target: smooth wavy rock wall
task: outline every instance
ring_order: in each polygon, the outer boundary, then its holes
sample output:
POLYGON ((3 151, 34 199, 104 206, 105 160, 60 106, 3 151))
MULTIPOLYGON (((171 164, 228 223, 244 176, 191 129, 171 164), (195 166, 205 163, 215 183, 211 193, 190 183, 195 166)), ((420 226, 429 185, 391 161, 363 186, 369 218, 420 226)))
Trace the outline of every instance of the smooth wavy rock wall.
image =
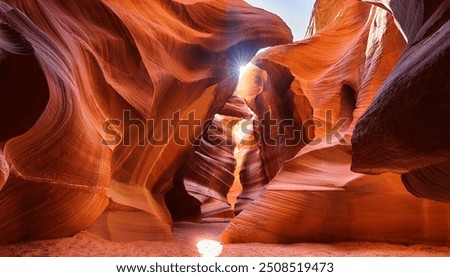
POLYGON ((450 79, 448 78, 450 66, 450 1, 397 1, 370 1, 389 11, 397 20, 397 25, 404 35, 408 43, 403 55, 381 88, 373 102, 356 127, 353 139, 354 151, 352 168, 356 171, 364 173, 379 173, 388 171, 402 173, 402 180, 408 190, 417 196, 450 203, 450 124, 448 120, 450 116, 450 79))
MULTIPOLYGON (((164 202, 164 194, 171 188, 177 167, 184 162, 182 156, 192 148, 191 143, 181 144, 169 139, 164 146, 154 146, 148 143, 149 137, 158 138, 163 136, 162 119, 171 119, 177 111, 181 119, 187 118, 190 112, 195 111, 197 119, 211 119, 225 104, 235 90, 239 67, 248 62, 260 48, 291 42, 292 36, 289 29, 279 17, 252 7, 242 1, 209 1, 163 0, 141 1, 69 1, 7 0, 0 2, 0 99, 1 106, 0 165, 0 243, 10 243, 22 240, 52 238, 71 235, 89 226, 97 219, 93 227, 94 231, 108 238, 120 240, 137 237, 148 239, 170 238, 172 220, 164 202), (103 126, 106 120, 112 120, 113 125, 103 126), (143 124, 150 119, 155 124, 143 124)), ((180 133, 181 139, 193 141, 201 135, 202 128, 197 126, 192 133, 180 133)), ((179 125, 176 120, 168 138, 173 136, 179 125)))
MULTIPOLYGON (((415 13, 422 13, 413 6, 423 1, 390 1, 396 4, 404 3, 394 13, 379 3, 371 4, 358 1, 329 1, 321 0, 316 2, 306 39, 295 43, 271 48, 257 55, 252 61, 258 68, 249 72, 246 77, 253 84, 238 92, 255 112, 273 110, 281 99, 290 98, 294 114, 298 114, 296 122, 312 117, 312 125, 307 137, 312 139, 292 158, 287 160, 259 196, 232 221, 221 237, 224 242, 259 242, 286 243, 304 241, 371 241, 405 243, 433 241, 448 242, 450 238, 450 205, 416 197, 409 193, 402 184, 402 178, 410 190, 419 187, 419 181, 432 180, 436 186, 429 188, 430 194, 439 195, 448 184, 448 164, 440 164, 433 168, 424 168, 422 172, 412 172, 401 176, 395 172, 395 159, 403 159, 411 164, 421 156, 408 158, 398 151, 403 142, 417 139, 410 131, 429 138, 439 137, 436 142, 428 143, 424 138, 424 148, 435 146, 448 150, 447 123, 437 128, 437 123, 429 127, 438 133, 429 134, 424 122, 404 117, 413 114, 415 119, 438 115, 438 122, 445 122, 448 111, 448 86, 443 75, 448 73, 446 50, 446 32, 428 24, 427 36, 435 37, 435 50, 419 41, 415 47, 430 50, 422 56, 412 53, 409 36, 420 29, 420 24, 413 22, 415 13), (435 97, 428 101, 408 85, 422 84, 426 77, 433 81, 435 97), (280 83, 280 74, 284 76, 284 84, 271 91, 266 89, 275 80, 280 83), (365 175, 351 171, 352 157, 354 170, 365 173, 385 173, 378 175, 365 175), (390 131, 400 139, 398 148, 391 138, 390 131), (416 66, 428 72, 423 76, 413 70, 416 66), (401 29, 404 19, 412 29, 401 29), (370 168, 385 167, 389 170, 375 171, 370 168), (414 124, 419 124, 407 132, 403 131, 414 124), (417 107, 412 110, 408 103, 417 107), (431 59, 435 64, 426 62, 431 59)), ((433 19, 435 26, 446 25, 437 19, 444 14, 443 3, 433 19)), ((286 147, 277 151, 279 158, 292 148, 286 147)))

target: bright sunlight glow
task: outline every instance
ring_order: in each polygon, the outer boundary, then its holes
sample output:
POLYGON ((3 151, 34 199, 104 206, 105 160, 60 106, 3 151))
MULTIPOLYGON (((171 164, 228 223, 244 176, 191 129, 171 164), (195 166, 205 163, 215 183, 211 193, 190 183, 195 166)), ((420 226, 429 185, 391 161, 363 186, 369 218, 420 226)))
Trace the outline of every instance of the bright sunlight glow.
POLYGON ((239 71, 240 75, 239 73, 239 77, 242 77, 245 73, 250 67, 251 66, 251 62, 250 62, 245 65, 240 66, 239 71))
POLYGON ((215 257, 219 256, 222 252, 223 248, 223 245, 218 241, 208 239, 205 239, 201 240, 196 244, 198 252, 202 257, 215 257))

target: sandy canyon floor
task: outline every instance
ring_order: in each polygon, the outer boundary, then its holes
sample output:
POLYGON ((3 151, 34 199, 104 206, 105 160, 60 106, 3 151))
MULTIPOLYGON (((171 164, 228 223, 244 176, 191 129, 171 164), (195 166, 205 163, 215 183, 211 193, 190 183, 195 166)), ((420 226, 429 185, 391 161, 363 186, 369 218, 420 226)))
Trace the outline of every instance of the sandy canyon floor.
MULTIPOLYGON (((4 246, 0 246, 0 256, 163 256, 200 256, 196 244, 203 239, 219 240, 221 232, 225 229, 228 223, 193 223, 181 222, 174 225, 174 239, 170 241, 151 241, 121 242, 113 242, 102 239, 86 231, 81 232, 72 237, 58 239, 26 242, 4 246)), ((347 243, 322 244, 314 243, 303 243, 282 245, 278 244, 262 244, 258 243, 225 245, 221 256, 450 256, 450 247, 420 244, 408 246, 382 243, 347 243)))

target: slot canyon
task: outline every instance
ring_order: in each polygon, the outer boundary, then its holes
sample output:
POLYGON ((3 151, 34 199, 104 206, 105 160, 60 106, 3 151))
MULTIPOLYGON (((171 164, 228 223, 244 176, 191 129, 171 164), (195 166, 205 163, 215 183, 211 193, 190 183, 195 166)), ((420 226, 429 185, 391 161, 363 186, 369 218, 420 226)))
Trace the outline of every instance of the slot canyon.
POLYGON ((21 255, 141 255, 196 256, 196 249, 177 250, 184 243, 210 238, 224 245, 224 255, 328 255, 329 247, 335 246, 330 255, 346 255, 352 251, 358 255, 450 255, 450 0, 315 0, 304 39, 294 39, 291 29, 279 16, 241 0, 142 0, 116 1, 0 0, 0 256, 21 255), (59 249, 64 247, 98 248, 92 252, 59 249), (303 250, 285 249, 289 245, 302 245, 303 250), (147 245, 147 253, 139 246, 147 245))

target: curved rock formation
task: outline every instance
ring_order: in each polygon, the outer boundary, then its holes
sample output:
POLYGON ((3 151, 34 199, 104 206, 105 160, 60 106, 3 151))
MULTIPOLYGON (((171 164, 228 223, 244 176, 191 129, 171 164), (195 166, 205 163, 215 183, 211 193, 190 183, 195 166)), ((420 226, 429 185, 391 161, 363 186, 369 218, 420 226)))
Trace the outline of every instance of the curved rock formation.
POLYGON ((195 111, 195 119, 204 120, 210 118, 222 108, 235 90, 239 66, 246 63, 260 48, 290 42, 292 37, 286 25, 277 17, 240 1, 186 1, 182 0, 128 1, 42 1, 8 0, 0 2, 0 100, 1 106, 0 169, 0 243, 8 243, 29 239, 37 239, 67 236, 87 227, 99 216, 111 201, 118 204, 110 205, 107 214, 94 224, 97 232, 111 238, 123 238, 132 232, 151 234, 156 231, 170 234, 171 218, 165 207, 163 194, 171 187, 176 169, 183 163, 182 156, 193 147, 190 143, 200 136, 203 127, 197 125, 190 131, 180 131, 184 120, 189 120, 189 114, 195 111), (124 214, 133 210, 141 211, 135 218, 153 218, 144 222, 129 221, 124 214), (163 120, 170 120, 173 128, 167 131, 163 120), (139 225, 133 230, 130 223, 139 225))
POLYGON ((0 244, 70 235, 87 228, 100 236, 117 241, 171 239, 172 219, 200 221, 210 217, 235 217, 222 236, 223 242, 277 242, 361 240, 400 243, 450 241, 450 205, 412 196, 413 194, 449 203, 450 166, 449 123, 448 43, 450 1, 358 0, 320 0, 316 2, 306 39, 295 43, 287 26, 276 16, 237 0, 191 0, 113 1, 3 0, 0 7, 0 244), (247 63, 260 48, 277 45, 258 54, 240 77, 239 68, 247 63))
POLYGON ((233 220, 222 236, 222 241, 226 243, 247 242, 281 243, 308 242, 366 241, 410 244, 420 242, 448 242, 449 229, 448 224, 450 220, 448 205, 427 200, 417 199, 406 191, 401 184, 399 175, 387 174, 372 176, 350 173, 348 168, 351 158, 348 147, 342 146, 328 149, 302 156, 286 163, 285 167, 269 184, 264 192, 251 204, 233 220))
POLYGON ((266 173, 264 163, 261 156, 259 146, 256 142, 256 132, 253 132, 251 137, 244 138, 246 142, 249 142, 249 145, 238 144, 238 151, 240 151, 241 165, 238 172, 239 182, 241 188, 236 195, 236 200, 234 210, 237 215, 244 210, 249 203, 258 198, 260 194, 265 188, 269 180, 269 178, 266 173))
POLYGON ((8 178, 9 172, 9 167, 3 155, 2 151, 0 151, 0 191, 8 178))
MULTIPOLYGON (((294 114, 310 110, 312 116, 313 132, 307 133, 307 138, 311 138, 294 157, 285 163, 260 196, 233 220, 222 236, 222 242, 278 242, 363 240, 402 243, 426 241, 448 241, 450 205, 415 198, 402 186, 400 175, 387 173, 377 176, 358 174, 351 171, 352 146, 350 142, 355 124, 369 107, 378 91, 403 53, 405 42, 403 35, 396 26, 394 18, 384 8, 357 1, 317 1, 307 39, 290 45, 273 47, 254 58, 252 62, 261 69, 260 76, 267 76, 258 87, 263 87, 273 79, 280 79, 280 72, 288 86, 277 86, 274 92, 267 92, 276 99, 292 97, 294 114)), ((239 93, 254 105, 249 105, 255 112, 264 105, 256 103, 255 99, 262 98, 264 90, 252 90, 256 85, 247 85, 250 89, 239 93)), ((385 144, 377 144, 377 149, 371 148, 372 155, 378 155, 385 144)), ((371 128, 370 121, 359 125, 367 130, 371 128)), ((277 102, 270 101, 268 111, 277 102)), ((359 149, 365 149, 362 142, 359 149)))
POLYGON ((450 170, 448 166, 450 159, 450 124, 448 120, 450 113, 450 81, 448 77, 450 65, 450 1, 413 1, 389 1, 371 1, 390 11, 397 20, 397 24, 408 42, 406 49, 398 63, 382 86, 373 102, 356 127, 353 139, 354 152, 352 169, 358 172, 369 173, 393 172, 404 173, 403 179, 406 187, 417 196, 448 202, 450 198, 450 170))
POLYGON ((236 166, 236 160, 234 156, 234 152, 236 145, 231 135, 231 129, 234 121, 226 120, 222 115, 216 115, 211 124, 200 139, 199 146, 195 148, 195 152, 193 157, 188 163, 186 168, 183 173, 183 184, 189 194, 202 203, 201 208, 201 215, 205 217, 215 217, 221 214, 229 214, 231 218, 234 214, 227 199, 227 195, 234 181, 234 173, 236 166))

